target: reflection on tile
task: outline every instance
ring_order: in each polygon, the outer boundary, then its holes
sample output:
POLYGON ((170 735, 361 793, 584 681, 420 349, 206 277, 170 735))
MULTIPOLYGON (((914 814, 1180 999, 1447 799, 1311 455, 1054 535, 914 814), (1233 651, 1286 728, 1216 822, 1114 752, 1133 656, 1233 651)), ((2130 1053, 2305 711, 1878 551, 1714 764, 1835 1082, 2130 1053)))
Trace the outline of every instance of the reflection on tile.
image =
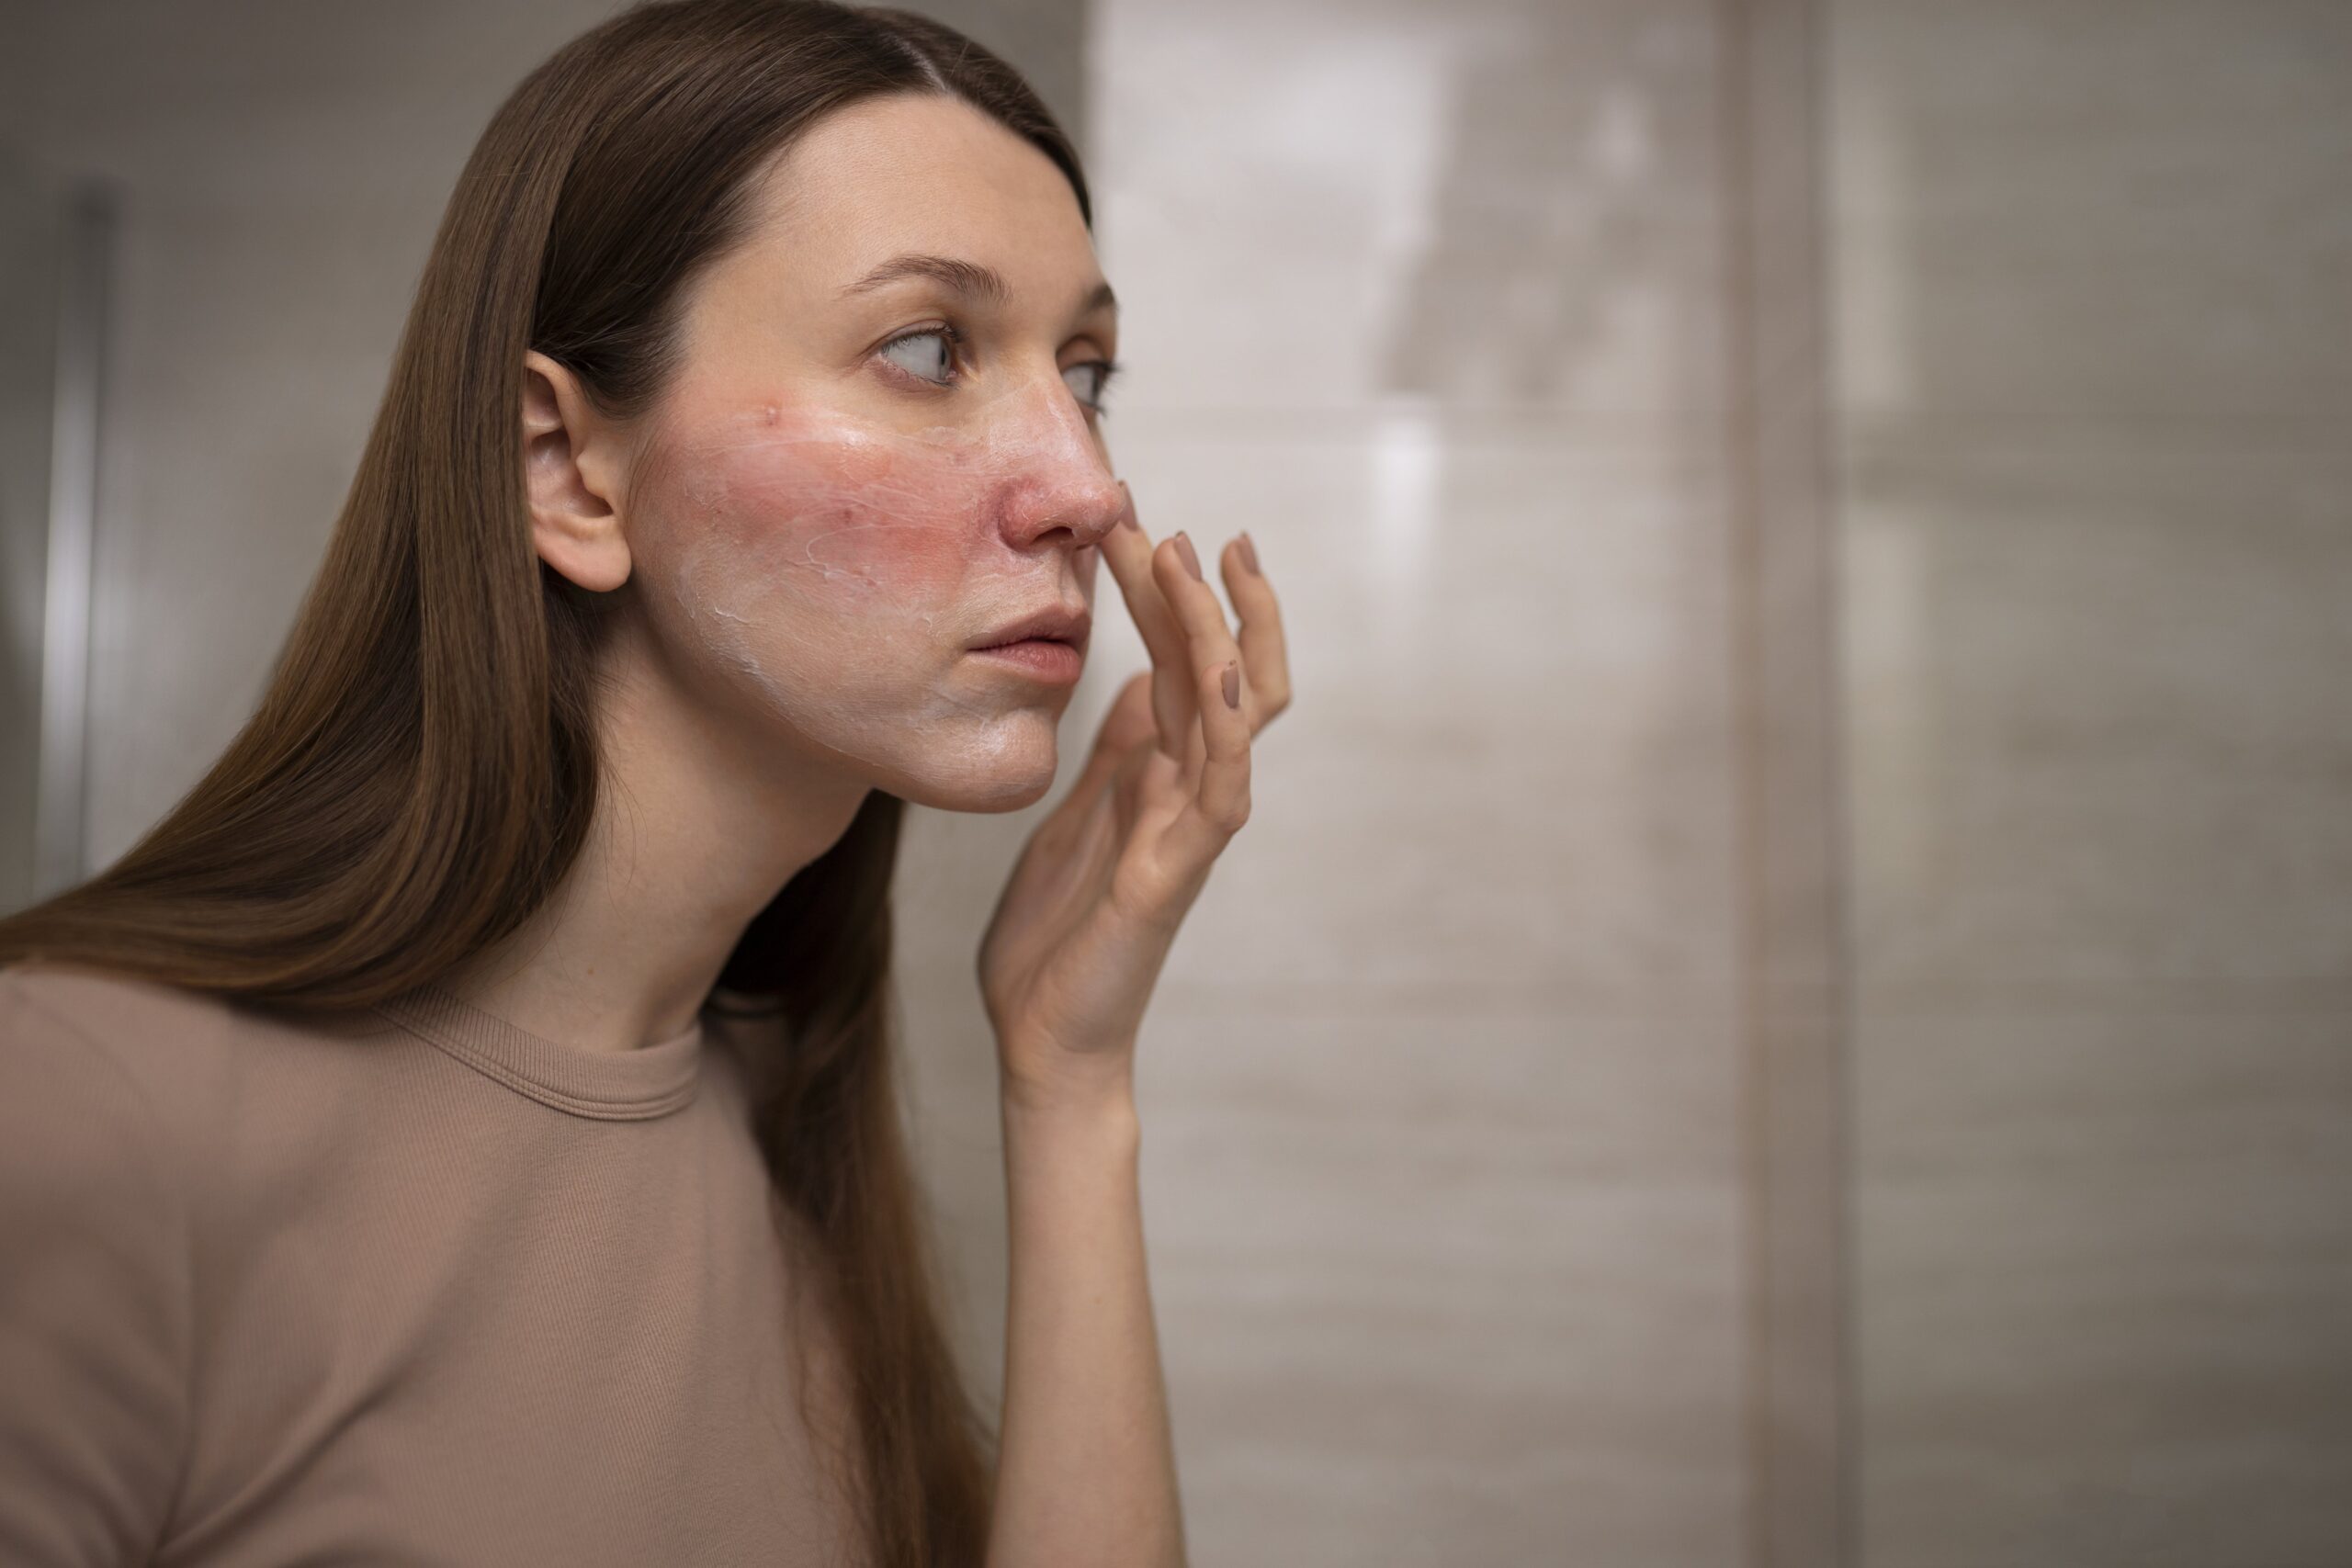
POLYGON ((2083 1568, 2086 1563, 2192 1568, 2230 1562, 2313 1568, 2352 1561, 2352 1517, 2341 1501, 2352 1467, 2352 1015, 2121 1018, 2086 1014, 1946 1019, 1866 1015, 1856 1089, 1863 1561, 1874 1568, 2083 1568))
POLYGON ((1647 410, 1720 406, 1722 337, 1715 133, 1716 12, 1691 0, 1454 7, 1325 3, 1267 6, 1226 0, 1176 6, 1115 0, 1098 7, 1096 177, 1103 189, 1104 265, 1130 305, 1122 326, 1134 408, 1351 407, 1391 394, 1424 395, 1454 406, 1647 410))
POLYGON ((2198 980, 2352 981, 2352 719, 2339 679, 2352 655, 2352 464, 2339 457, 2058 449, 1934 455, 1860 446, 1849 510, 1860 964, 1873 986, 2198 980))
POLYGON ((1569 1540, 1592 1562, 1725 1564, 1736 1559, 1739 1266, 1729 1021, 1596 1024, 1548 1017, 1236 1017, 1227 1010, 1156 1017, 1141 1057, 1147 1220, 1192 1535, 1202 1561, 1366 1563, 1552 1562, 1569 1540))

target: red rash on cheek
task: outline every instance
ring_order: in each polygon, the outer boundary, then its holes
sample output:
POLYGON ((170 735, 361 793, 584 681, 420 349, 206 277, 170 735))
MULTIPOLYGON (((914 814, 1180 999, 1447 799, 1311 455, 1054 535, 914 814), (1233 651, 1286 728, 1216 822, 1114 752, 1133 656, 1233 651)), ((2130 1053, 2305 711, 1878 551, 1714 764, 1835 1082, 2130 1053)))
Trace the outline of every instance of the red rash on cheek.
POLYGON ((974 452, 816 415, 776 417, 775 410, 762 410, 703 448, 698 479, 687 488, 690 509, 700 514, 697 531, 725 544, 741 568, 776 578, 776 586, 876 588, 910 608, 951 593, 965 577, 978 536, 980 499, 974 452))

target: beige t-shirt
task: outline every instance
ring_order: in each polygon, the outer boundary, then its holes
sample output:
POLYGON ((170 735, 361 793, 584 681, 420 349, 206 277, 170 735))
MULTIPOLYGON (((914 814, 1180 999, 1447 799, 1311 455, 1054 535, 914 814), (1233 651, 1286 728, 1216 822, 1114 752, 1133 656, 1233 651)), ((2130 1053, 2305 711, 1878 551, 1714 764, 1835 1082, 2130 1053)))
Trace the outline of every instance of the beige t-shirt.
POLYGON ((431 987, 363 1016, 296 1021, 173 988, 49 964, 0 970, 0 1563, 21 1568, 72 1564, 662 1565, 855 1563, 854 1535, 797 1407, 792 1334, 809 1333, 818 1429, 829 1432, 838 1360, 812 1296, 795 1309, 793 1252, 776 1238, 730 1024, 708 1013, 684 1034, 630 1053, 598 1052, 536 1037, 431 987))

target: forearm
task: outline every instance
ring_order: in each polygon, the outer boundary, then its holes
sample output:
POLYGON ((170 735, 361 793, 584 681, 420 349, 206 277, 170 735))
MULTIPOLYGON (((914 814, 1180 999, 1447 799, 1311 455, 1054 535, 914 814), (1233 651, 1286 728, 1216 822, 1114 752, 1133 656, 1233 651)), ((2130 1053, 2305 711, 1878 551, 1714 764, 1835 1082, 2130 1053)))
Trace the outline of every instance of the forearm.
POLYGON ((1010 1237, 1010 1294, 1001 1452, 989 1561, 993 1568, 1044 1568, 1114 1562, 1152 1568, 1183 1564, 1183 1541, 1169 1416, 1148 1283, 1138 1182, 1139 1126, 1130 1093, 1119 1092, 1045 1108, 1007 1096, 1003 1112, 1010 1237))

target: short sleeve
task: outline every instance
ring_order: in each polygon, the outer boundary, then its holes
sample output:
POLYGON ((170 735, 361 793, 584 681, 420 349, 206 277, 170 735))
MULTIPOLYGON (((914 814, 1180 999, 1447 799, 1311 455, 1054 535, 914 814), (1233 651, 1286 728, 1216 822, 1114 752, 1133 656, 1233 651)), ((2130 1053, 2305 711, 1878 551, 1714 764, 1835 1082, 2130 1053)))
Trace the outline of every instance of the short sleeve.
POLYGON ((187 1435, 192 1300, 187 1205, 153 1106, 123 1061, 46 1004, 18 973, 0 974, 0 1562, 29 1568, 141 1563, 152 1557, 165 1528, 187 1435))

